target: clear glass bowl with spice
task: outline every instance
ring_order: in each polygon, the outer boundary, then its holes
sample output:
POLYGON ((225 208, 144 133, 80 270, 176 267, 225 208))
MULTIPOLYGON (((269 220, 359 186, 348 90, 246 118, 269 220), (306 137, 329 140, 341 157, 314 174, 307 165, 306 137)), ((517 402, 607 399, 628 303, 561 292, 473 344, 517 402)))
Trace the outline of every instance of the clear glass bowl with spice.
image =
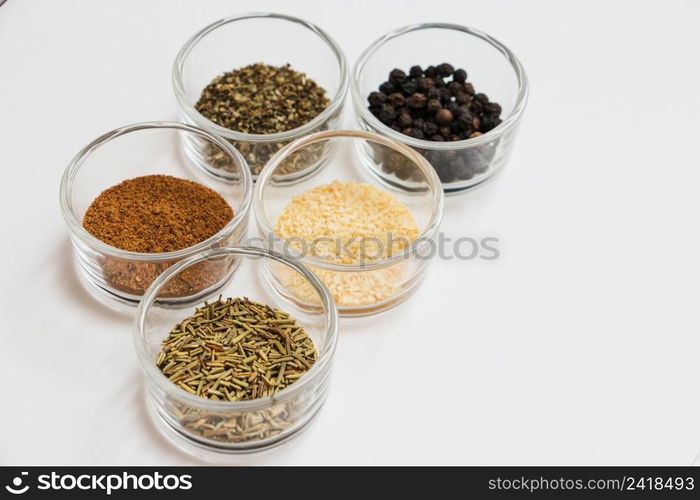
MULTIPOLYGON (((528 95, 527 77, 521 63, 507 47, 489 35, 473 28, 453 24, 426 23, 403 27, 382 36, 365 50, 354 67, 351 88, 355 111, 362 129, 376 132, 413 147, 429 160, 439 175, 446 193, 464 192, 488 180, 506 164, 511 154, 528 95)), ((404 183, 405 177, 401 164, 376 158, 371 162, 378 166, 377 173, 393 183, 404 183)))
MULTIPOLYGON (((245 160, 230 144, 198 128, 179 123, 149 122, 122 127, 99 137, 79 151, 66 168, 60 187, 61 211, 68 227, 79 277, 97 299, 115 309, 126 310, 137 305, 148 287, 159 274, 176 262, 207 249, 240 244, 246 236, 252 192, 252 178, 245 160), (230 159, 232 171, 215 175, 191 167, 176 145, 183 135, 208 143, 230 159)), ((161 300, 174 303, 192 298, 221 286, 234 271, 234 260, 223 260, 197 266, 161 291, 161 300)))
MULTIPOLYGON (((316 131, 336 128, 340 121, 349 78, 344 54, 335 41, 316 25, 295 17, 271 13, 248 13, 225 18, 213 23, 196 33, 180 50, 173 65, 172 82, 182 121, 195 125, 231 142, 245 157, 255 178, 269 160, 281 147, 295 139, 316 131)), ((217 171, 228 169, 228 160, 199 141, 187 138, 183 143, 184 152, 201 168, 217 171)), ((297 163, 288 163, 286 174, 292 177, 303 175, 299 165, 314 163, 301 157, 297 163)), ((323 151, 306 151, 315 158, 320 158, 323 151)))
MULTIPOLYGON (((434 241, 442 218, 443 192, 437 175, 425 158, 409 147, 376 134, 353 130, 319 132, 297 140, 275 155, 260 175, 255 190, 253 203, 258 228, 263 244, 301 262, 318 275, 330 290, 342 316, 359 316, 377 313, 393 307, 410 296, 420 284, 435 248, 434 241), (329 160, 302 180, 291 181, 284 175, 285 163, 306 150, 321 147, 329 152, 329 160), (402 162, 408 181, 399 185, 389 183, 375 174, 377 165, 367 165, 368 161, 379 156, 402 162)), ((267 276, 273 286, 294 299, 313 306, 315 299, 309 287, 284 269, 271 263, 267 276)))
POLYGON ((273 447, 299 434, 316 415, 325 401, 338 333, 337 309, 326 287, 306 267, 263 249, 239 247, 218 249, 203 252, 176 264, 161 275, 148 290, 137 311, 135 335, 135 348, 146 378, 148 406, 157 425, 167 438, 182 449, 204 458, 214 458, 273 447), (179 281, 181 275, 207 262, 216 263, 222 259, 235 259, 239 264, 239 273, 221 289, 212 294, 174 306, 163 304, 159 299, 162 290, 179 281), (283 296, 256 277, 267 272, 271 263, 283 267, 307 284, 315 295, 315 305, 311 307, 283 296))

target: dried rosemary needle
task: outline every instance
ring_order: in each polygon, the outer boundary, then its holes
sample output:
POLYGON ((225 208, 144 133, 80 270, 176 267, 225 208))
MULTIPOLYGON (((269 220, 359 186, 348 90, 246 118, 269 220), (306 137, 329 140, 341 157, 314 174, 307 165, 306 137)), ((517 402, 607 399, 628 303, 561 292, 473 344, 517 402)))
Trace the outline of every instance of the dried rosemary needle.
POLYGON ((206 303, 174 328, 163 342, 161 351, 156 362, 159 369, 175 384, 189 393, 209 399, 223 401, 243 401, 269 396, 294 383, 308 371, 317 359, 318 355, 313 341, 289 314, 245 298, 227 299, 223 301, 220 297, 216 302, 206 303))

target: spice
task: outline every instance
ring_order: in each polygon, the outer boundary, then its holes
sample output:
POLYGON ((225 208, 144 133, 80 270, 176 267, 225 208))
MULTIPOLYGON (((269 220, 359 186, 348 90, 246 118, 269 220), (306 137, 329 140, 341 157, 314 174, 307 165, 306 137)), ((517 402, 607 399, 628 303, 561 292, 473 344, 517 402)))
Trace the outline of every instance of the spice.
MULTIPOLYGON (((163 253, 187 248, 203 241, 218 233, 233 218, 233 209, 217 192, 195 182, 164 175, 150 175, 127 180, 104 191, 89 206, 83 218, 83 227, 96 238, 116 248, 138 253, 163 253)), ((103 258, 101 263, 106 282, 117 289, 130 294, 141 295, 154 279, 175 262, 171 261, 153 262, 141 262, 112 258, 103 258)), ((188 268, 162 289, 163 296, 184 296, 203 289, 214 284, 229 267, 224 261, 217 263, 206 263, 188 268)))
MULTIPOLYGON (((312 257, 336 264, 359 264, 383 259, 399 254, 408 248, 418 237, 420 233, 410 210, 391 194, 369 184, 337 181, 330 184, 318 186, 292 199, 282 211, 275 225, 275 233, 292 247, 303 253, 310 253, 312 257)), ((329 288, 336 302, 344 306, 373 304, 388 299, 396 293, 404 272, 404 262, 373 271, 338 272, 311 266, 313 270, 329 288)), ((288 272, 278 265, 277 277, 301 299, 312 302, 319 300, 313 289, 295 273, 288 272)))
MULTIPOLYGON (((288 131, 301 126, 317 117, 329 104, 326 91, 310 78, 287 65, 278 67, 257 63, 218 76, 204 89, 195 107, 203 116, 220 126, 246 134, 270 134, 288 131)), ((245 157, 254 174, 258 174, 267 162, 285 143, 257 143, 231 142, 245 157)), ((206 156, 208 162, 213 168, 230 169, 228 156, 209 145, 206 156)), ((292 173, 313 163, 314 159, 305 157, 286 166, 287 170, 278 173, 292 173)), ((321 154, 320 150, 315 152, 317 157, 321 154)), ((306 156, 314 152, 307 151, 306 156)))
POLYGON ((91 234, 105 243, 124 250, 145 253, 163 253, 187 248, 207 239, 221 230, 233 218, 233 211, 226 201, 216 192, 198 183, 165 175, 150 175, 127 180, 102 192, 91 204, 84 215, 83 226, 91 234))
POLYGON ((172 409, 175 419, 191 434, 223 443, 239 443, 267 439, 278 435, 303 418, 309 404, 302 394, 260 410, 240 411, 222 411, 216 412, 177 401, 173 403, 172 409))
MULTIPOLYGON (((368 306, 378 305, 377 310, 381 310, 380 304, 393 298, 400 292, 406 277, 407 269, 406 262, 399 262, 390 266, 370 271, 363 271, 341 272, 328 270, 312 265, 307 266, 329 289, 337 305, 343 307, 368 306)), ((286 266, 273 263, 272 268, 274 276, 284 288, 293 294, 295 298, 304 303, 314 305, 318 305, 320 301, 318 293, 308 282, 286 266)))
MULTIPOLYGON (((437 142, 469 140, 480 136, 498 126, 502 121, 500 117, 502 110, 498 103, 491 102, 486 94, 476 93, 472 84, 467 81, 467 72, 462 69, 456 69, 447 62, 436 66, 429 66, 424 70, 419 66, 412 66, 408 75, 400 69, 390 71, 388 80, 379 86, 379 90, 371 93, 368 98, 370 112, 383 123, 398 132, 416 139, 437 142)), ((488 144, 478 148, 466 149, 458 152, 417 149, 431 162, 442 182, 452 182, 456 180, 467 180, 486 171, 494 154, 495 144, 488 144)), ((384 170, 406 180, 403 161, 394 159, 389 161, 379 158, 384 170)))
POLYGON ((294 70, 288 65, 278 67, 257 63, 224 74, 215 78, 203 91, 196 108, 202 115, 220 126, 248 134, 266 134, 282 132, 296 128, 313 119, 325 109, 329 102, 325 95, 325 90, 304 74, 294 70))
POLYGON ((195 313, 177 325, 163 342, 156 364, 169 380, 187 392, 207 399, 230 401, 244 401, 270 396, 299 380, 314 364, 318 356, 314 343, 304 330, 289 314, 245 298, 219 300, 196 309, 195 313))

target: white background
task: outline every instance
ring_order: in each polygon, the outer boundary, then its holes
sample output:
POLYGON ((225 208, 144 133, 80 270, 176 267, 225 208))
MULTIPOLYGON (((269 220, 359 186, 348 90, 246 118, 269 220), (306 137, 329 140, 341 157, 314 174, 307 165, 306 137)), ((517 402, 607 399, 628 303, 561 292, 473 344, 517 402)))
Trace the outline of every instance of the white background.
POLYGON ((498 180, 472 194, 447 200, 443 229, 448 236, 500 237, 501 258, 496 261, 435 261, 423 286, 408 303, 379 317, 343 324, 329 399, 319 417, 300 438, 266 455, 244 457, 244 463, 317 464, 691 464, 700 448, 700 234, 698 230, 700 165, 697 155, 700 127, 700 2, 680 2, 358 1, 170 1, 10 0, 0 8, 0 181, 2 286, 0 290, 0 464, 182 464, 198 462, 176 450, 159 435, 144 411, 141 375, 131 343, 131 320, 101 307, 79 285, 72 266, 67 232, 59 212, 58 189, 61 173, 76 151, 95 137, 118 126, 141 121, 177 118, 170 82, 171 64, 177 50, 192 33, 215 19, 240 12, 266 10, 290 13, 319 24, 339 42, 351 63, 377 36, 405 24, 433 20, 472 25, 496 36, 516 52, 530 76, 531 96, 511 163, 498 180))

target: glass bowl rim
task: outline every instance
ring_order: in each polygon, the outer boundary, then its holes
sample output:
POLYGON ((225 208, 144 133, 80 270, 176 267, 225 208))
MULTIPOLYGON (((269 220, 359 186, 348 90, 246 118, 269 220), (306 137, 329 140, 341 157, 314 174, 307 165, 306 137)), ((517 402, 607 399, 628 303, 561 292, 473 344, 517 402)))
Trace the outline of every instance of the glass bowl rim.
POLYGON ((342 107, 349 87, 349 72, 345 54, 335 40, 317 25, 300 18, 284 14, 268 12, 252 12, 225 17, 206 26, 193 35, 183 46, 178 53, 172 67, 171 81, 175 96, 181 110, 200 127, 212 131, 218 135, 234 141, 255 143, 278 142, 285 142, 306 134, 326 121, 342 107), (230 23, 248 19, 274 19, 286 21, 301 25, 314 33, 330 48, 337 60, 340 71, 340 81, 337 93, 331 100, 327 107, 313 119, 295 128, 286 131, 267 134, 250 134, 232 130, 218 125, 205 117, 197 111, 185 92, 182 77, 184 64, 191 50, 207 35, 218 28, 230 23))
POLYGON ((148 288, 139 304, 135 314, 133 340, 137 356, 146 377, 166 393, 197 407, 215 411, 242 411, 261 410, 288 400, 325 373, 330 366, 336 349, 338 337, 338 314, 337 307, 329 290, 316 275, 303 265, 293 261, 276 252, 254 247, 224 247, 200 252, 175 264, 159 275, 148 288), (310 370, 303 375, 298 381, 272 395, 247 401, 216 401, 191 394, 171 382, 157 367, 147 351, 144 334, 147 315, 156 298, 157 294, 167 281, 185 268, 210 259, 223 256, 233 256, 254 257, 274 260, 290 267, 301 274, 320 296, 327 327, 328 341, 310 370))
MULTIPOLYGON (((313 133, 298 139, 288 144, 277 152, 269 161, 260 173, 255 187, 253 200, 255 219, 265 234, 276 234, 264 211, 263 189, 271 180, 274 169, 289 155, 297 150, 315 143, 338 138, 360 139, 381 144, 394 150, 406 156, 416 164, 425 176, 429 187, 432 192, 432 210, 429 221, 426 227, 411 245, 404 251, 390 257, 361 264, 337 264, 306 256, 295 257, 294 260, 300 261, 306 265, 334 271, 357 272, 376 270, 394 265, 402 261, 407 261, 413 254, 417 253, 417 247, 427 240, 432 239, 439 228, 443 217, 444 203, 444 194, 442 186, 436 172, 427 160, 415 150, 402 143, 373 132, 345 129, 338 129, 313 133)), ((380 185, 386 182, 370 169, 366 169, 375 176, 380 185)))
MULTIPOLYGON (((60 202, 62 214, 71 233, 91 248, 95 249, 106 255, 127 260, 146 262, 155 262, 166 260, 179 259, 205 249, 225 238, 247 218, 252 199, 253 185, 251 172, 245 159, 240 152, 229 143, 198 127, 176 122, 154 121, 138 123, 117 128, 100 136, 81 149, 68 164, 61 179, 60 190, 60 202), (79 169, 95 150, 114 139, 133 132, 153 129, 169 129, 182 131, 197 135, 219 146, 239 168, 243 186, 243 194, 241 202, 233 217, 222 229, 212 236, 192 246, 170 252, 154 253, 147 253, 128 251, 113 246, 100 240, 88 232, 76 218, 71 197, 74 181, 79 169)), ((199 169, 212 178, 225 182, 231 174, 214 175, 207 170, 199 169)))
POLYGON ((521 63, 512 51, 505 45, 495 38, 480 30, 467 26, 450 23, 419 23, 401 27, 387 33, 376 40, 362 52, 355 65, 352 73, 351 92, 357 114, 375 129, 396 140, 421 149, 444 151, 472 148, 489 143, 502 135, 517 124, 526 106, 529 92, 529 86, 526 73, 521 63), (397 132, 381 122, 369 111, 364 103, 366 98, 362 96, 360 86, 365 64, 373 54, 387 42, 408 33, 426 29, 443 29, 457 31, 480 39, 499 51, 509 62, 518 82, 518 91, 515 104, 509 116, 498 126, 476 138, 457 141, 440 142, 414 138, 397 132))

